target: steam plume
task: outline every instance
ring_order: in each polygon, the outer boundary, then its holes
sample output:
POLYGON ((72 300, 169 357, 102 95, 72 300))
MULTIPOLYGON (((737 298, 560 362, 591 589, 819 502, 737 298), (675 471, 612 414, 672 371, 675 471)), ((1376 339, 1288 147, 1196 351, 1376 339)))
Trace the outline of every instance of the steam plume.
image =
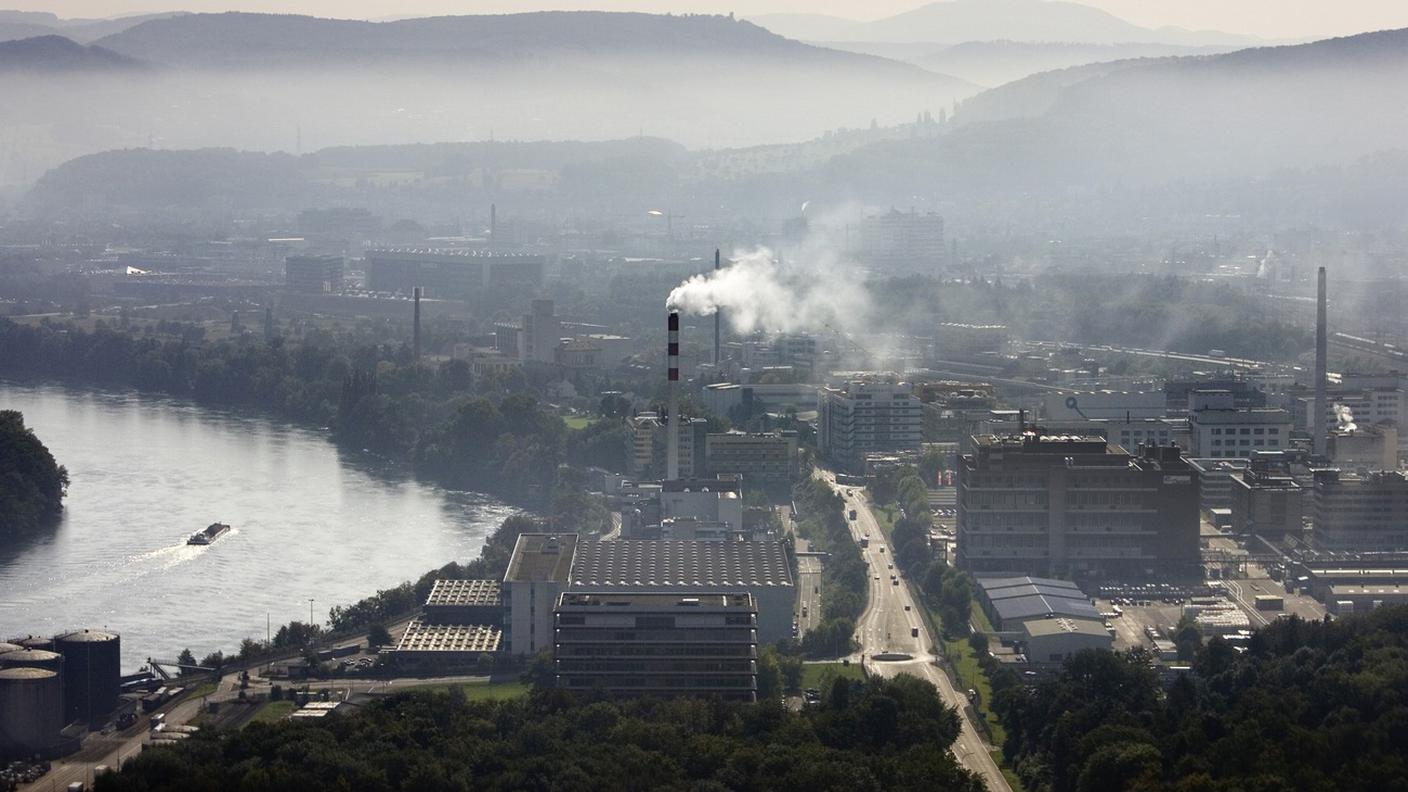
POLYGON ((721 269, 693 276, 672 291, 666 306, 691 315, 710 316, 722 308, 727 309, 726 317, 734 331, 745 334, 755 332, 816 332, 826 329, 847 332, 861 330, 868 315, 868 301, 858 277, 844 271, 833 254, 817 250, 789 251, 787 265, 781 265, 771 249, 759 248, 748 251, 735 251, 730 263, 721 269))

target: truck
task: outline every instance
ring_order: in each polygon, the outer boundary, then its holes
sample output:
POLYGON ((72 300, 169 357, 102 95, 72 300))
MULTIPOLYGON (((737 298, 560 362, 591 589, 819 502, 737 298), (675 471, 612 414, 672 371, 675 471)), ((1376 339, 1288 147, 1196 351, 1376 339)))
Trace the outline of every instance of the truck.
POLYGON ((870 539, 868 535, 864 535, 860 540, 860 548, 868 548, 870 543, 870 539))
POLYGON ((853 521, 857 519, 857 510, 851 509, 848 514, 848 518, 853 521))

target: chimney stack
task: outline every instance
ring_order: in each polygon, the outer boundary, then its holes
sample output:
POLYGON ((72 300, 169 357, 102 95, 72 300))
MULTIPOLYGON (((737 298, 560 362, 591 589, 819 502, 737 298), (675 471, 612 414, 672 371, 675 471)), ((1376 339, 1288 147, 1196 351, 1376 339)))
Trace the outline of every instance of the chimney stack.
MULTIPOLYGON (((715 315, 714 340, 714 349, 713 362, 717 368, 721 363, 721 324, 722 308, 716 308, 715 315)), ((714 269, 716 273, 720 268, 720 250, 716 248, 714 259, 714 269)))
POLYGON ((490 214, 489 247, 496 247, 497 241, 497 217, 496 204, 491 202, 490 214))
POLYGON ((413 358, 418 361, 421 356, 421 305, 422 287, 416 286, 413 290, 414 313, 413 314, 413 358))
POLYGON ((668 404, 665 424, 667 433, 667 463, 666 480, 675 480, 679 478, 679 440, 680 422, 678 417, 679 339, 680 318, 677 310, 668 313, 667 326, 667 340, 668 404))
POLYGON ((1327 397, 1327 280, 1325 267, 1320 266, 1317 273, 1317 303, 1314 416, 1311 425, 1314 454, 1322 455, 1326 453, 1327 432, 1326 415, 1328 410, 1327 397))

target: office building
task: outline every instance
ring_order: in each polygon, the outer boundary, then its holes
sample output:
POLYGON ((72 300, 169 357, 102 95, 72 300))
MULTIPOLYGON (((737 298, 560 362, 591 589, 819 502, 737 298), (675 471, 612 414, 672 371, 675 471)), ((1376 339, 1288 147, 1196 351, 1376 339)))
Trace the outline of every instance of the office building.
POLYGON ((504 615, 502 642, 506 651, 514 655, 530 655, 552 647, 552 611, 562 592, 567 590, 578 538, 576 534, 525 534, 518 536, 501 587, 504 615))
POLYGON ((887 383, 851 381, 839 387, 825 387, 820 391, 818 406, 818 449, 821 455, 841 467, 854 471, 863 469, 865 454, 873 452, 918 451, 922 436, 922 415, 920 403, 906 383, 887 383))
POLYGON ((883 272, 918 272, 935 275, 942 268, 946 259, 943 218, 935 213, 911 211, 907 213, 891 209, 888 213, 864 218, 860 227, 858 256, 866 265, 883 272))
POLYGON ((423 606, 422 614, 426 622, 441 624, 479 624, 500 625, 503 619, 503 603, 500 580, 441 579, 436 580, 423 606))
POLYGON ((958 472, 957 565, 972 572, 1073 576, 1092 575, 1196 574, 1199 561, 1198 479, 1178 448, 1146 446, 1134 454, 1111 446, 1103 438, 1022 435, 973 437, 973 452, 961 457, 958 472))
POLYGON ((285 259, 286 279, 285 285, 288 290, 309 293, 335 293, 343 290, 344 280, 344 260, 341 256, 325 255, 311 255, 309 256, 290 256, 285 259))
POLYGON ((562 594, 555 610, 554 657, 557 685, 567 690, 584 691, 602 690, 617 695, 670 696, 711 696, 750 702, 756 700, 757 609, 748 593, 658 593, 623 591, 599 592, 583 590, 562 594))
POLYGON ((1209 514, 1215 509, 1231 509, 1232 481, 1234 476, 1247 468, 1250 462, 1246 459, 1220 459, 1189 458, 1188 461, 1199 481, 1199 503, 1201 511, 1209 514))
POLYGON ((373 291, 410 294, 415 286, 423 287, 427 296, 443 299, 458 299, 473 296, 488 289, 514 286, 528 288, 541 287, 547 260, 541 255, 474 249, 436 248, 390 248, 369 250, 365 256, 367 288, 373 291))
POLYGON ((1303 528, 1303 502, 1304 490, 1292 475, 1287 462, 1280 453, 1252 454, 1247 469, 1230 477, 1230 528, 1234 533, 1251 534, 1277 540, 1287 534, 1299 535, 1303 528))
POLYGON ((1188 419, 1190 430, 1191 456, 1203 458, 1248 458, 1255 451, 1278 451, 1290 447, 1291 418, 1286 410, 1271 408, 1236 408, 1234 393, 1223 390, 1198 390, 1190 395, 1188 419))
MULTIPOLYGON (((627 473, 633 477, 639 478, 652 474, 663 476, 664 468, 656 470, 656 448, 664 449, 667 441, 666 428, 658 413, 651 411, 641 413, 626 419, 627 423, 625 436, 627 473)), ((678 435, 678 474, 680 478, 693 478, 706 470, 705 452, 706 446, 707 420, 685 418, 675 424, 678 435)))
POLYGON ((796 432, 749 433, 734 431, 707 434, 704 455, 706 468, 710 475, 728 474, 739 476, 750 485, 772 485, 789 483, 798 477, 798 454, 796 432))
POLYGON ((1329 469, 1314 471, 1313 495, 1314 537, 1318 544, 1329 550, 1352 552, 1408 551, 1408 478, 1400 471, 1370 471, 1355 473, 1329 469))

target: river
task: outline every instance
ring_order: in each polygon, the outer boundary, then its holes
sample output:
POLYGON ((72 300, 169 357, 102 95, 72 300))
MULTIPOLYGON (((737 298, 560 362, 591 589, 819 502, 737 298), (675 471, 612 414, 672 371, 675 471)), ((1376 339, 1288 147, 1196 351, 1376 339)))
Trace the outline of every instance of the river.
POLYGON ((124 669, 133 670, 149 657, 170 660, 189 646, 198 658, 213 650, 236 651, 242 637, 265 638, 266 616, 274 626, 310 617, 323 624, 331 605, 346 604, 447 563, 477 558, 483 541, 513 509, 482 494, 449 491, 417 481, 396 466, 368 454, 343 452, 319 431, 253 415, 201 407, 190 402, 141 394, 0 381, 0 409, 17 409, 71 476, 63 521, 54 529, 0 548, 0 638, 89 627, 121 633, 124 669), (217 520, 234 529, 207 547, 188 546, 187 536, 217 520))

